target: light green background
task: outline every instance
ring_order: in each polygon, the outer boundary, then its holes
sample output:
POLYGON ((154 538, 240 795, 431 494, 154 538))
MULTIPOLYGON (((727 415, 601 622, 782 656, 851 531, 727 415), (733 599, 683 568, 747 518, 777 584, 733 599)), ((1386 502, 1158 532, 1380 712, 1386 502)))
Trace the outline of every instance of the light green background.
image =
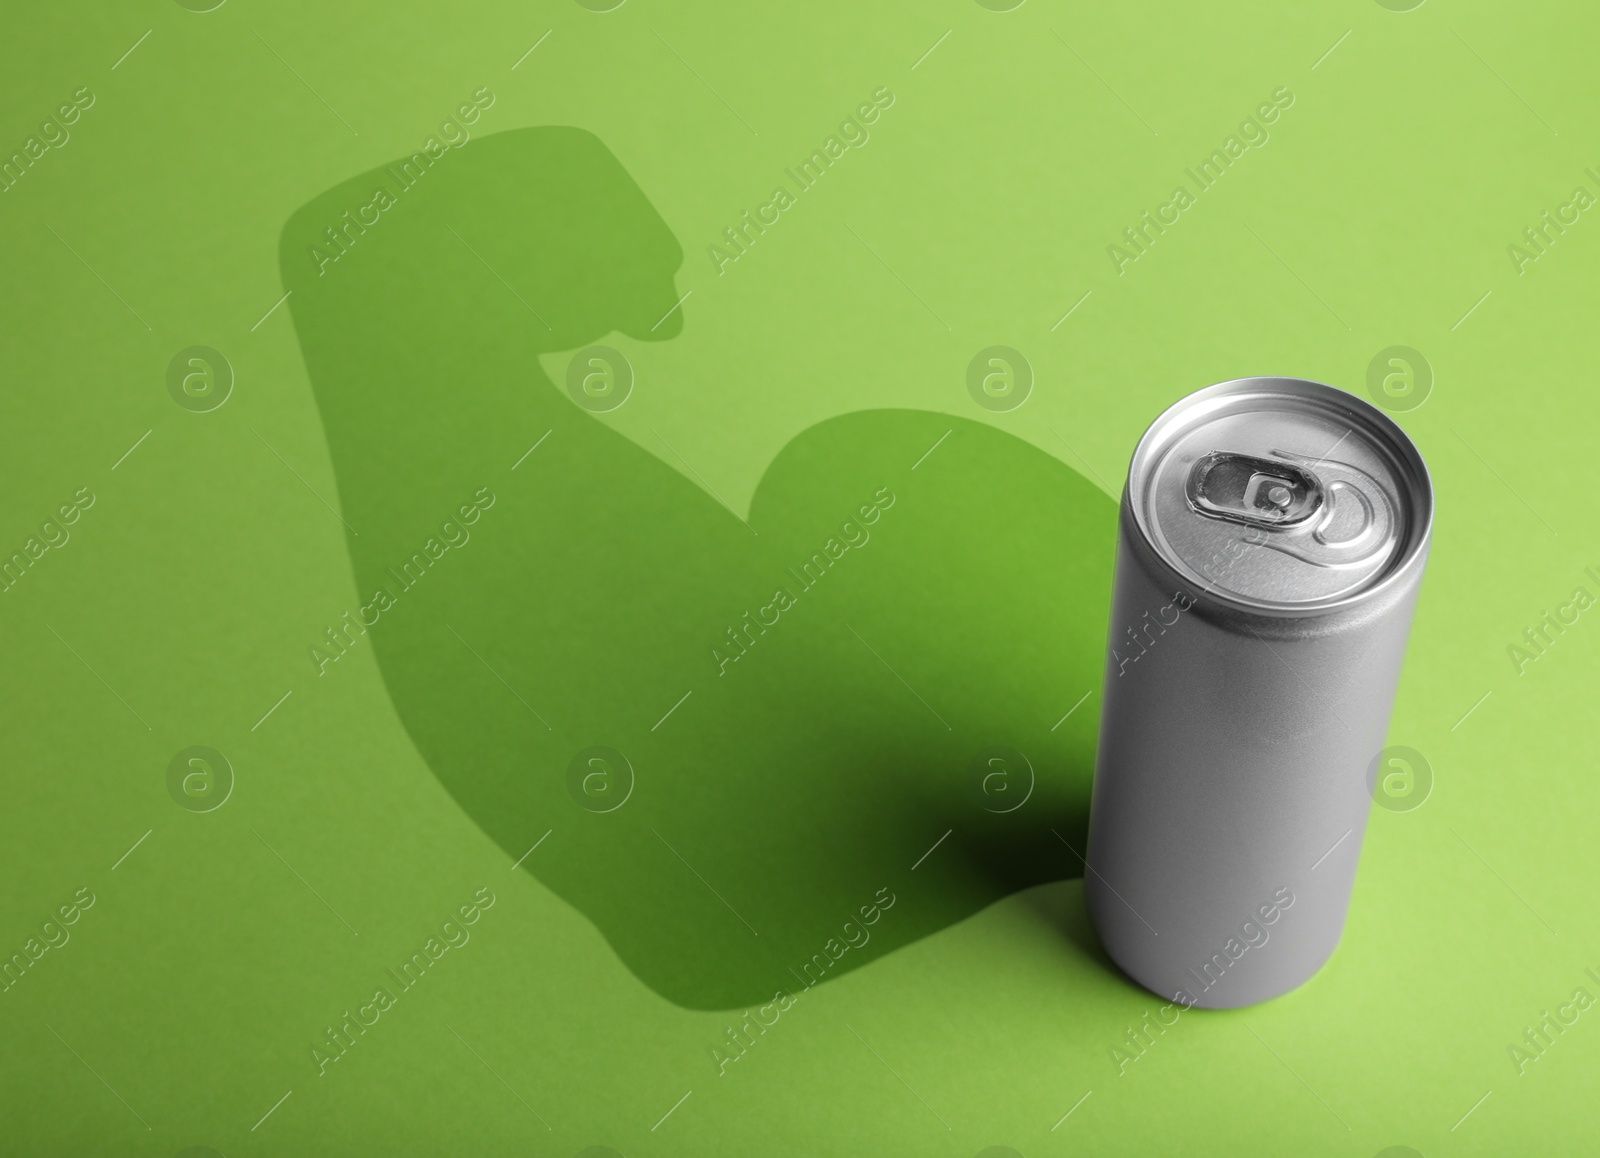
MULTIPOLYGON (((17 1154, 172 1154, 195 1143, 244 1154, 569 1154, 600 1143, 626 1154, 836 1154, 1299 1153, 1367 1155, 1402 1142, 1430 1155, 1581 1151, 1600 1052, 1600 1013, 1587 1013, 1519 1076, 1506 1048, 1599 968, 1591 733, 1597 641, 1587 613, 1519 676, 1506 649, 1600 566, 1593 487, 1596 238, 1590 210, 1519 274, 1506 248, 1581 185, 1600 196, 1592 13, 1576 3, 1515 10, 1433 0, 1406 14, 1373 4, 1079 9, 1033 0, 1006 14, 975 5, 683 9, 634 0, 605 15, 568 3, 472 7, 267 5, 234 0, 205 15, 168 3, 36 6, 7 13, 0 150, 9 156, 81 85, 97 102, 0 200, 5 296, 1 547, 9 555, 81 486, 96 504, 0 601, 3 673, 0 949, 12 954, 82 885, 98 900, 0 1001, 2 1148, 17 1154), (369 650, 317 681, 304 649, 357 595, 315 401, 279 279, 278 235, 293 211, 341 181, 413 150, 479 86, 497 94, 478 131, 565 124, 592 131, 622 163, 682 244, 683 334, 664 344, 613 338, 639 372, 634 398, 604 421, 657 455, 652 425, 741 513, 779 450, 825 418, 886 406, 945 412, 1009 431, 1114 491, 1142 425, 1189 389, 1246 373, 1294 373, 1362 391, 1372 356, 1396 343, 1422 350, 1437 378, 1426 405, 1398 417, 1427 456, 1439 499, 1434 546, 1390 735, 1431 761, 1437 784, 1420 810, 1373 814, 1343 946, 1303 989, 1254 1010, 1188 1015, 1120 1076, 1108 1050, 1153 1003, 1089 948, 1076 881, 1040 885, 808 992, 723 1076, 711 1060, 732 1013, 679 1009, 634 978, 587 919, 521 871, 454 805, 406 738, 369 650), (704 250, 879 85, 897 95, 871 136, 722 277, 704 250), (472 935, 320 1078, 309 1046, 483 885, 498 897, 472 935), (1145 256, 1118 275, 1105 249, 1281 85, 1294 106, 1145 256), (238 772, 232 799, 212 814, 185 813, 165 791, 167 761, 193 743, 220 748, 238 772), (968 359, 995 343, 1022 349, 1037 374, 1033 397, 1011 414, 980 410, 965 391, 968 359), (208 415, 180 410, 164 385, 171 356, 195 343, 222 350, 238 377, 230 401, 208 415)), ((535 857, 562 856, 560 816, 535 857)), ((897 904, 920 904, 908 864, 897 904)))

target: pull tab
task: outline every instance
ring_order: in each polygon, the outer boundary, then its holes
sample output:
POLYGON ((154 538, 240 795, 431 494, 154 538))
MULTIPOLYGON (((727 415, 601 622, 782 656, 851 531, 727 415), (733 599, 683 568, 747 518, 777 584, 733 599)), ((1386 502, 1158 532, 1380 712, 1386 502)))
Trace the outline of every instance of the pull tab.
POLYGON ((1322 483, 1309 470, 1290 463, 1227 452, 1212 452, 1197 460, 1188 479, 1187 495, 1192 508, 1204 515, 1250 526, 1283 527, 1301 524, 1321 510, 1326 495, 1322 483))

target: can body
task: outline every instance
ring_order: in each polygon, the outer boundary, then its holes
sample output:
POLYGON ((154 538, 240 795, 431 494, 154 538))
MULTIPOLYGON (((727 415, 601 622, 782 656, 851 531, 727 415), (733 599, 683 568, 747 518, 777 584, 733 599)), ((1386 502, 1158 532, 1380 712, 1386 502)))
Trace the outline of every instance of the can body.
POLYGON ((1410 442, 1381 412, 1333 388, 1291 379, 1244 379, 1209 388, 1178 403, 1154 424, 1136 451, 1119 518, 1119 540, 1084 888, 1090 915, 1108 953, 1134 980, 1170 1000, 1206 1008, 1234 1007, 1274 997, 1307 980, 1333 952, 1342 930, 1369 807, 1368 772, 1383 743, 1428 543, 1432 506, 1426 471, 1410 442))

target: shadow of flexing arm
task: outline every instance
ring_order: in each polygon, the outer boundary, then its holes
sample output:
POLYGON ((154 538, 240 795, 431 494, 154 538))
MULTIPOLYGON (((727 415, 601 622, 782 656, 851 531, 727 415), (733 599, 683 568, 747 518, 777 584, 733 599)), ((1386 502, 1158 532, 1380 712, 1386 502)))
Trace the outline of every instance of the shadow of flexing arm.
MULTIPOLYGON (((687 1008, 731 1008, 846 971, 961 919, 1016 889, 1082 872, 1063 838, 1082 851, 1098 696, 1052 733, 1065 709, 1100 684, 1115 505, 1062 463, 985 425, 912 410, 863 412, 821 423, 790 442, 762 478, 746 524, 693 481, 580 408, 541 371, 538 354, 579 349, 617 331, 643 341, 674 338, 684 325, 673 277, 683 258, 675 238, 615 157, 590 133, 539 127, 486 136, 414 173, 393 165, 350 180, 302 207, 283 229, 280 256, 291 309, 333 458, 360 601, 350 636, 373 647, 395 708, 422 756, 465 812, 513 859, 551 828, 555 835, 521 866, 588 916, 639 979, 687 1008)), ((308 662, 334 675, 338 639, 308 642, 308 662)))

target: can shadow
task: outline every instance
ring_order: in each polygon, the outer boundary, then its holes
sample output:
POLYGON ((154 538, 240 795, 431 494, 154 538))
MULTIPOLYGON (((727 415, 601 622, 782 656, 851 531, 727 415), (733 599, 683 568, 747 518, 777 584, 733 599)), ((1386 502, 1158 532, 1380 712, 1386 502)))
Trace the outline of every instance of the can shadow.
POLYGON ((1077 955, 1098 967, 1121 987, 1133 992, 1143 992, 1141 988, 1127 977, 1107 954, 1093 928, 1080 888, 1044 888, 1035 886, 1020 891, 1020 898, 1041 925, 1077 955))
POLYGON ((1064 770, 1050 799, 1040 801, 1037 810, 1025 805, 1015 816, 976 815, 971 808, 943 813, 951 834, 947 843, 949 864, 935 868, 933 857, 916 871, 917 877, 934 868, 918 888, 950 898, 969 896, 974 908, 998 898, 1020 893, 1043 925, 1070 946, 1120 976, 1120 972, 1103 951, 1091 927, 1079 892, 1072 892, 1069 903, 1059 892, 1035 888, 1042 883, 1083 879, 1088 822, 1088 783, 1092 775, 1092 755, 1088 763, 1064 770))
POLYGON ((1090 785, 1097 702, 1060 722, 1065 710, 1100 683, 1115 527, 1114 502, 1057 459, 991 426, 931 412, 872 410, 826 421, 794 437, 767 469, 742 519, 703 480, 715 451, 674 409, 672 394, 694 383, 640 380, 629 408, 605 416, 629 372, 612 344, 668 340, 683 331, 678 242, 616 158, 588 132, 539 127, 485 136, 436 158, 420 154, 330 188, 297 211, 283 229, 279 253, 290 307, 329 445, 359 602, 307 650, 307 663, 326 672, 348 649, 371 645, 396 712, 424 760, 464 812, 503 852, 592 921, 638 978, 681 1007, 716 1010, 769 1000, 776 989, 835 978, 1035 883, 1078 876, 1090 785), (1019 809, 994 812, 995 784, 974 761, 997 747, 1026 756, 1031 794, 1019 809), (545 373, 540 356, 579 350, 570 390, 545 373))

